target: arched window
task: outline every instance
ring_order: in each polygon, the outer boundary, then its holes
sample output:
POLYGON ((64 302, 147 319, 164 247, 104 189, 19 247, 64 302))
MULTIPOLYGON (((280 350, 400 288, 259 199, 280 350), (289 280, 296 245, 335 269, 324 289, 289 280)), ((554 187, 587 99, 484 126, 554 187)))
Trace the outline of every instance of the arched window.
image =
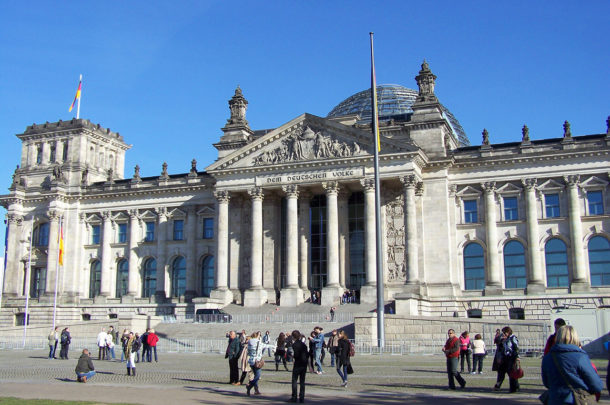
POLYGON ((211 292, 214 287, 215 281, 214 256, 208 255, 210 256, 205 257, 202 263, 201 274, 201 292, 204 297, 209 297, 211 292))
POLYGON ((172 296, 177 297, 184 296, 186 289, 186 262, 184 257, 180 256, 173 260, 172 269, 172 296))
POLYGON ((595 236, 590 239, 588 244, 589 262, 591 281, 591 286, 601 286, 610 284, 610 242, 605 238, 601 236, 595 236))
POLYGON ((548 241, 545 246, 545 257, 547 281, 547 287, 569 287, 569 279, 568 262, 567 249, 565 243, 561 240, 557 238, 553 238, 548 241))
POLYGON ((525 288, 527 282, 525 258, 525 253, 523 245, 519 242, 514 240, 507 243, 504 247, 504 260, 505 282, 505 288, 525 288))
POLYGON ((97 260, 91 263, 90 272, 90 280, 89 297, 94 298, 100 294, 101 288, 101 261, 97 260))
POLYGON ((469 243, 464 249, 464 285, 466 290, 481 290, 485 288, 485 261, 483 247, 477 243, 469 243))
POLYGON ((150 258, 145 261, 143 269, 143 297, 147 298, 153 296, 156 291, 156 259, 150 258))
POLYGON ((117 299, 127 294, 128 288, 128 275, 129 271, 128 262, 126 259, 123 259, 118 262, 117 267, 116 295, 117 299))

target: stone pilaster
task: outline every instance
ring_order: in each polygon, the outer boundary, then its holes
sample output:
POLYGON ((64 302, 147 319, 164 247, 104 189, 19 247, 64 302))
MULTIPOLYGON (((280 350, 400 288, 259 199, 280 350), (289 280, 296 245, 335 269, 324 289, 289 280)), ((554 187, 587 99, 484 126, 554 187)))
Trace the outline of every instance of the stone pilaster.
POLYGON ((327 182, 322 184, 326 191, 327 205, 327 285, 322 289, 321 305, 330 306, 339 302, 342 291, 339 282, 339 244, 338 209, 338 198, 339 186, 337 182, 327 182))
POLYGON ((112 231, 111 212, 105 210, 102 214, 103 223, 102 226, 101 265, 101 271, 100 294, 101 297, 111 297, 111 268, 112 264, 111 247, 111 237, 112 231))
POLYGON ((541 264, 540 259, 540 250, 538 241, 539 237, 538 230, 538 216, 536 206, 536 191, 537 179, 523 179, 522 183, 526 191, 526 214, 529 258, 529 275, 527 285, 527 293, 542 293, 546 290, 543 281, 541 264))
POLYGON ((8 225, 7 255, 7 262, 5 270, 4 291, 4 298, 11 298, 21 296, 20 281, 20 252, 23 252, 21 243, 29 243, 29 240, 21 240, 20 236, 23 231, 23 216, 15 213, 10 213, 7 215, 8 225))
POLYGON ((137 209, 133 209, 128 212, 130 220, 129 223, 129 233, 128 258, 129 264, 128 283, 127 296, 123 297, 123 300, 127 302, 133 300, 138 294, 140 283, 138 264, 138 255, 137 251, 138 245, 138 238, 140 226, 140 223, 137 209))
POLYGON ((579 204, 579 184, 580 180, 578 175, 571 175, 564 177, 568 190, 568 213, 570 228, 570 233, 572 252, 572 258, 573 268, 571 288, 572 292, 589 290, 590 285, 587 281, 583 247, 583 236, 581 218, 581 214, 579 204))
POLYGON ((231 303, 233 297, 228 287, 228 269, 229 223, 229 217, 228 212, 230 195, 228 191, 224 190, 216 190, 214 194, 217 201, 216 212, 217 212, 216 239, 217 237, 215 264, 216 268, 215 281, 215 288, 210 295, 211 298, 220 299, 226 305, 231 303))
POLYGON ((485 291, 485 295, 493 295, 501 293, 502 289, 501 275, 499 266, 498 245, 496 210, 496 201, 495 194, 496 186, 495 182, 487 182, 480 185, 484 191, 485 207, 485 225, 487 252, 487 269, 485 291))
POLYGON ((249 194, 252 200, 252 219, 251 270, 251 281, 250 288, 244 292, 244 306, 249 307, 258 307, 267 301, 267 293, 263 286, 263 234, 263 213, 262 206, 264 194, 262 188, 255 187, 249 190, 249 194))
MULTIPOLYGON (((185 298, 189 300, 196 296, 197 264, 196 237, 197 239, 197 214, 195 206, 190 206, 187 208, 186 229, 186 257, 186 287, 185 298)), ((195 176, 196 174, 196 169, 193 165, 195 176)), ((190 172, 193 173, 193 168, 190 172)))
POLYGON ((310 221, 310 202, 311 194, 308 192, 300 192, 300 204, 299 208, 300 212, 299 217, 300 221, 299 234, 299 262, 300 282, 300 286, 303 291, 308 291, 309 255, 310 221))
POLYGON ((166 289, 167 287, 167 264, 166 266, 167 258, 167 209, 164 207, 159 207, 157 210, 158 221, 157 222, 158 227, 157 232, 157 274, 155 299, 159 302, 163 302, 167 297, 166 289))
POLYGON ((298 284, 299 273, 298 226, 298 188, 294 185, 281 187, 286 194, 287 202, 286 246, 286 287, 281 290, 281 306, 293 307, 297 306, 303 302, 303 293, 298 284))
POLYGON ((415 175, 410 175, 402 178, 403 187, 405 202, 405 233, 407 253, 406 292, 419 293, 421 282, 419 278, 419 260, 418 249, 417 215, 416 202, 416 193, 422 186, 415 175))

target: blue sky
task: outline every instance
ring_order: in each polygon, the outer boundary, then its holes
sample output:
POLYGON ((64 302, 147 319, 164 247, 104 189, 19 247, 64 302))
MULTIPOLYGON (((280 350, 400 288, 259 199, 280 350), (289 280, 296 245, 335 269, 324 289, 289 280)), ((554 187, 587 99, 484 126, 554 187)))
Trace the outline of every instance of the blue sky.
POLYGON ((140 164, 142 177, 158 175, 165 160, 170 174, 187 172, 194 157, 200 170, 217 158, 212 144, 218 140, 229 113, 227 102, 239 83, 249 103, 247 118, 253 129, 274 128, 305 112, 323 116, 347 96, 370 87, 369 32, 374 30, 377 83, 395 83, 416 89, 414 78, 424 57, 437 77, 437 96, 459 119, 473 145, 480 145, 482 128, 488 128, 492 143, 520 141, 522 124, 527 123, 532 139, 561 137, 563 120, 571 121, 573 135, 605 133, 610 104, 609 1, 442 1, 426 2, 404 1, 129 1, 119 2, 35 1, 19 2, 0 0, 0 146, 4 152, 0 164, 0 193, 7 193, 14 167, 19 163, 20 141, 13 135, 23 132, 28 124, 71 119, 76 112, 67 112, 77 86, 79 73, 84 75, 81 116, 120 133, 133 148, 126 153, 126 177, 131 177, 134 165, 140 164))

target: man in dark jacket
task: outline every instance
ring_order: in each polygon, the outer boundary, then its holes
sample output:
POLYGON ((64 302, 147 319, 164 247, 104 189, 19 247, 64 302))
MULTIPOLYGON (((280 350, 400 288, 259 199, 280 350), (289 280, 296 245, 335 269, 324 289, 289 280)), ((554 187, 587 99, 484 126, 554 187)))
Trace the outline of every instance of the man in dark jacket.
POLYGON ((61 346, 60 357, 62 359, 68 360, 69 344, 70 346, 71 340, 71 336, 69 331, 69 327, 65 327, 61 334, 60 341, 61 346))
POLYGON ((448 338, 442 349, 446 356, 446 363, 449 385, 449 389, 455 390, 456 388, 454 378, 455 378, 463 389, 467 382, 465 381, 457 370, 458 364, 458 358, 460 354, 460 347, 459 340, 453 329, 448 329, 448 338))
POLYGON ((291 335, 293 340, 292 347, 294 354, 294 362, 292 374, 292 393, 291 402, 297 402, 297 378, 300 383, 299 399, 302 404, 304 402, 305 388, 305 379, 307 370, 308 356, 308 350, 306 345, 301 340, 301 334, 298 330, 294 330, 291 335))
POLYGON ((149 329, 147 329, 141 336, 140 341, 141 339, 142 347, 142 362, 146 362, 148 358, 149 354, 150 348, 148 345, 148 341, 149 329))
POLYGON ((235 331, 230 331, 229 336, 228 344, 226 352, 225 358, 228 358, 230 370, 230 384, 235 385, 240 385, 239 378, 238 361, 241 353, 242 347, 240 341, 236 336, 235 331))
POLYGON ((88 349, 83 349, 82 353, 79 359, 76 367, 75 372, 77 376, 77 381, 85 383, 95 375, 94 366, 91 357, 90 357, 88 349))

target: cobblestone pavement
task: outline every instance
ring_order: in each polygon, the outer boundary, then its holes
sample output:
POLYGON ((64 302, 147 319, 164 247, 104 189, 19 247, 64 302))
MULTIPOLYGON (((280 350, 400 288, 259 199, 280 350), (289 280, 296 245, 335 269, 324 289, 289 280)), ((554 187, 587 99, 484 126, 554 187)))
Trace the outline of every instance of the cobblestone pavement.
MULTIPOLYGON (((263 371, 260 386, 263 395, 247 399, 244 387, 236 387, 228 384, 228 365, 223 356, 206 354, 161 353, 158 363, 138 363, 136 377, 127 377, 125 363, 93 360, 98 374, 87 384, 75 383, 74 370, 78 353, 72 352, 70 360, 48 360, 45 353, 41 351, 0 350, 0 396, 13 396, 21 398, 35 398, 87 400, 109 403, 171 404, 278 403, 288 401, 290 391, 290 372, 276 370, 270 358, 263 371)), ((463 404, 465 399, 470 404, 481 405, 500 400, 505 404, 538 404, 537 396, 542 392, 539 371, 540 359, 527 358, 522 360, 526 375, 521 381, 521 393, 508 394, 508 380, 504 383, 503 392, 497 393, 491 390, 495 381, 495 373, 491 373, 489 363, 483 375, 465 375, 468 384, 464 390, 447 391, 444 356, 373 356, 355 355, 352 363, 356 373, 350 376, 348 388, 342 388, 336 371, 327 365, 324 375, 307 374, 306 402, 319 404, 335 402, 339 399, 352 404, 396 404, 400 403, 425 404, 463 404)), ((605 362, 601 361, 596 364, 605 379, 605 362)), ((610 404, 606 392, 601 403, 610 404)))

